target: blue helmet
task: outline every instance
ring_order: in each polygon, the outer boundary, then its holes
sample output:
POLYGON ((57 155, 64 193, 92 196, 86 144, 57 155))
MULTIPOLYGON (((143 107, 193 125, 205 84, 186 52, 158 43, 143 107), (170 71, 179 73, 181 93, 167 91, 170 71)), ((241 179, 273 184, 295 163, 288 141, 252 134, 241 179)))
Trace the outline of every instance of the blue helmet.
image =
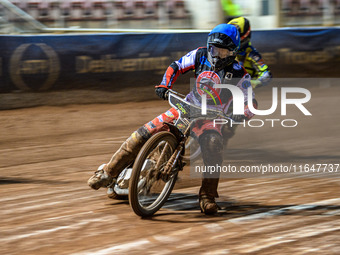
POLYGON ((209 59, 215 67, 215 70, 220 70, 229 65, 233 63, 234 59, 236 58, 236 54, 240 46, 240 35, 238 29, 234 26, 230 24, 221 24, 212 29, 213 30, 209 33, 207 41, 208 55, 209 59))

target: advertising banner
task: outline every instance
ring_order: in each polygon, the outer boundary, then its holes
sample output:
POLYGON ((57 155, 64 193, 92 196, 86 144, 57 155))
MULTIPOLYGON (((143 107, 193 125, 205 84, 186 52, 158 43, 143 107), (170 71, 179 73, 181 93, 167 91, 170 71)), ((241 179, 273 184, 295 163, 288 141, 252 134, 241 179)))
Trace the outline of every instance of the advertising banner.
MULTIPOLYGON (((16 90, 29 90, 38 91, 62 89, 92 88, 97 89, 119 90, 129 86, 147 86, 159 84, 164 72, 171 62, 178 59, 189 51, 206 45, 207 33, 171 33, 139 34, 130 34, 43 35, 29 36, 23 35, 14 36, 8 35, 0 36, 0 91, 5 92, 16 90)), ((338 77, 340 74, 334 70, 340 60, 340 34, 338 28, 320 29, 287 29, 256 31, 252 32, 252 44, 262 55, 265 62, 269 65, 274 77, 338 77)))

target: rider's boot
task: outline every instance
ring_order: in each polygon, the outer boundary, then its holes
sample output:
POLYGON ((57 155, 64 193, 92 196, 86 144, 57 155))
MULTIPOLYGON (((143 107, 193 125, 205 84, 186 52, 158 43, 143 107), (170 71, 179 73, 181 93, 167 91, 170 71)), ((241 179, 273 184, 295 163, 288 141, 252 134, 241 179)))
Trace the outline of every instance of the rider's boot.
POLYGON ((217 214, 219 208, 218 207, 215 201, 215 197, 218 197, 217 189, 219 180, 218 178, 203 178, 202 183, 202 185, 199 192, 199 203, 201 211, 201 212, 206 214, 207 215, 217 214))
POLYGON ((97 190, 101 187, 106 187, 110 185, 113 180, 112 176, 109 175, 107 171, 107 164, 103 164, 95 171, 94 175, 89 178, 88 183, 89 186, 94 189, 97 190))
POLYGON ((88 185, 92 188, 97 190, 101 187, 105 187, 109 186, 114 178, 118 177, 121 171, 123 170, 133 162, 139 151, 146 141, 147 139, 147 134, 143 136, 139 133, 146 134, 139 131, 143 128, 141 128, 133 133, 121 146, 118 150, 112 157, 109 163, 105 164, 102 168, 97 170, 93 176, 88 180, 88 185))
MULTIPOLYGON (((202 185, 199 192, 199 201, 200 207, 202 212, 208 215, 214 214, 218 212, 218 207, 215 201, 215 197, 218 197, 217 189, 218 187, 220 172, 216 171, 217 172, 208 172, 203 174, 202 185)), ((219 133, 214 131, 210 131, 203 134, 199 139, 202 152, 203 161, 205 166, 214 166, 218 165, 221 166, 223 161, 223 146, 222 137, 219 133)))

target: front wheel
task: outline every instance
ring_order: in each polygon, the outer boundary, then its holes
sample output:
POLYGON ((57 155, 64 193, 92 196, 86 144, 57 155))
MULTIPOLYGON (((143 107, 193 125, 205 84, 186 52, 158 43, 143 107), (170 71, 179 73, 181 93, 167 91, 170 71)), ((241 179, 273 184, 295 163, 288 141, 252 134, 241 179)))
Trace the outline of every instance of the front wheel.
POLYGON ((160 132, 151 137, 145 144, 140 151, 134 163, 131 177, 129 185, 129 201, 133 210, 137 215, 145 217, 152 215, 160 209, 167 200, 175 184, 178 172, 177 169, 168 175, 163 172, 165 166, 177 147, 178 141, 172 133, 168 132, 160 132))

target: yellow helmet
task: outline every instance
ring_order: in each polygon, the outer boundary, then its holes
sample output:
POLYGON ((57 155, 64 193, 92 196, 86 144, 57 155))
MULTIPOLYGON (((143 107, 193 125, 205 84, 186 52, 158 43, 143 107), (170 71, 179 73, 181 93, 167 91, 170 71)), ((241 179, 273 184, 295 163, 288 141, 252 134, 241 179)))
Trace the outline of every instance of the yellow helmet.
POLYGON ((237 17, 239 18, 235 18, 229 21, 228 24, 232 24, 232 25, 236 26, 240 34, 241 43, 240 47, 241 49, 247 46, 250 41, 251 35, 251 29, 249 20, 243 17, 237 17))

